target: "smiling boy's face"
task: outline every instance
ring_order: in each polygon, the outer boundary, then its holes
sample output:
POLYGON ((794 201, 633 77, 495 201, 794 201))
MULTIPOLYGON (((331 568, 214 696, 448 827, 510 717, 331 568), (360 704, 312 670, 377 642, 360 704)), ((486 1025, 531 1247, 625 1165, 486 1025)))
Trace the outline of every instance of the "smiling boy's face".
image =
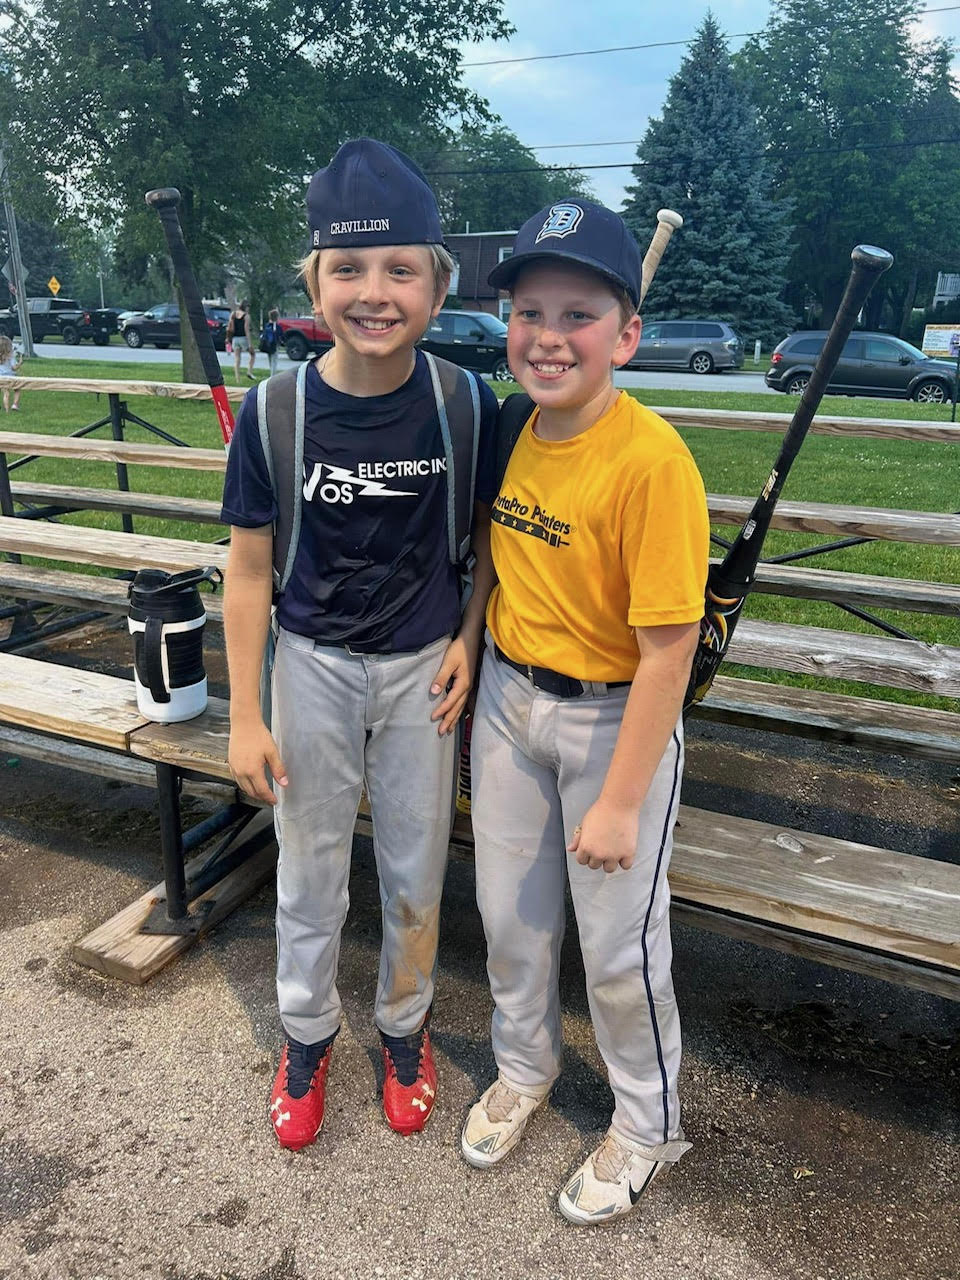
POLYGON ((514 286, 508 333, 508 361, 521 387, 544 409, 570 410, 586 404, 611 383, 612 368, 626 362, 633 355, 640 337, 640 319, 635 314, 625 324, 614 292, 599 274, 571 263, 533 263, 521 271, 514 286))
POLYGON ((425 245, 323 249, 320 254, 316 280, 317 292, 313 303, 338 343, 343 344, 359 355, 374 359, 394 355, 406 348, 412 349, 442 305, 443 295, 437 296, 433 255, 425 245))

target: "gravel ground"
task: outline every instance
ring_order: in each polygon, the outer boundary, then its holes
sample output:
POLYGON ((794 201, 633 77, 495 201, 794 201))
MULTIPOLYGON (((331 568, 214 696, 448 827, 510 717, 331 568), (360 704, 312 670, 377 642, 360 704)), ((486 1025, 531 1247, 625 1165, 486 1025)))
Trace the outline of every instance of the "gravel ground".
MULTIPOLYGON (((267 1120, 267 1096, 280 1043, 273 985, 273 890, 263 890, 178 963, 138 990, 73 965, 69 945, 159 879, 153 794, 148 790, 0 757, 0 1280, 312 1280, 316 1276, 420 1278, 621 1276, 717 1280, 955 1280, 958 1264, 960 1005, 679 926, 675 931, 675 979, 686 1031, 682 1094, 692 1152, 651 1190, 635 1216, 604 1229, 574 1229, 555 1212, 555 1192, 604 1130, 611 1100, 590 1030, 576 941, 568 936, 562 971, 567 1063, 551 1104, 508 1163, 486 1174, 465 1167, 456 1145, 463 1114, 492 1076, 490 1005, 469 859, 450 863, 434 1027, 440 1083, 438 1107, 425 1134, 405 1141, 387 1130, 378 1104, 381 1069, 371 1014, 379 935, 379 903, 370 842, 358 837, 339 981, 347 1015, 329 1078, 327 1124, 316 1145, 297 1155, 278 1149, 267 1120)), ((832 748, 812 757, 804 744, 708 726, 692 732, 685 800, 957 860, 958 780, 951 768, 832 748)))

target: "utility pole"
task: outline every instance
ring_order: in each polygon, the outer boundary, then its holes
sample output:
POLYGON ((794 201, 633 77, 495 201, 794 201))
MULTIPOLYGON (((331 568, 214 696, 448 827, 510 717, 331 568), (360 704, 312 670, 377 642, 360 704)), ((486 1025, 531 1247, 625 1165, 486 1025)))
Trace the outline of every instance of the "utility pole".
POLYGON ((17 306, 17 310, 25 358, 33 358, 35 355, 27 297, 15 215, 10 192, 9 174, 6 162, 2 139, 0 139, 0 184, 2 188, 4 211, 6 221, 12 279, 17 306))

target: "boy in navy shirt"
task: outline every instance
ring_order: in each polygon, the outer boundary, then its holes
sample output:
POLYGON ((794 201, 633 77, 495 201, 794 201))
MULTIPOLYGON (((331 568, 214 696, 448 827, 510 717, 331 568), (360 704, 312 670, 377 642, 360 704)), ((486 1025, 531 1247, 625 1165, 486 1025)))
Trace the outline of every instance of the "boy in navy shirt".
POLYGON ((435 1103, 436 1077, 427 1027, 435 980, 440 902, 450 829, 456 725, 472 683, 492 577, 488 526, 495 487, 493 439, 497 405, 491 390, 479 384, 480 422, 473 538, 474 589, 461 618, 458 574, 447 551, 447 488, 439 417, 427 363, 415 345, 443 303, 452 267, 433 194, 416 165, 394 148, 365 138, 347 143, 309 185, 307 205, 313 250, 301 266, 315 309, 335 337, 334 348, 306 371, 301 522, 291 577, 278 598, 271 734, 260 711, 259 676, 271 609, 274 528, 278 509, 258 427, 255 391, 244 400, 229 455, 222 518, 233 527, 224 614, 231 689, 230 765, 241 789, 275 807, 278 838, 277 991, 286 1040, 270 1101, 271 1121, 280 1144, 296 1150, 312 1142, 322 1126, 326 1078, 342 1011, 335 983, 341 931, 346 915, 353 829, 362 787, 370 798, 383 913, 383 938, 375 1010, 385 1061, 384 1110, 391 1129, 406 1135, 422 1129, 435 1103))

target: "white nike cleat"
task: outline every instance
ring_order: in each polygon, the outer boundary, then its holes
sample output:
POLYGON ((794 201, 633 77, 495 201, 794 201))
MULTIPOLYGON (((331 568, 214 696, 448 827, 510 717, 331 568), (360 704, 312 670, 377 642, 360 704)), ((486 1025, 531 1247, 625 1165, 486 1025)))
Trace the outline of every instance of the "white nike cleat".
POLYGON ((521 1091, 498 1076, 497 1080, 490 1086, 468 1113, 461 1135, 461 1150, 466 1161, 475 1168, 489 1168, 506 1157, 520 1141, 530 1117, 548 1099, 549 1090, 536 1094, 521 1091))
POLYGON ((610 1130, 602 1143, 577 1170, 560 1193, 557 1206, 563 1216, 576 1225, 592 1225, 611 1221, 631 1212, 652 1181, 659 1173, 681 1157, 692 1145, 682 1139, 651 1147, 631 1142, 610 1130))

